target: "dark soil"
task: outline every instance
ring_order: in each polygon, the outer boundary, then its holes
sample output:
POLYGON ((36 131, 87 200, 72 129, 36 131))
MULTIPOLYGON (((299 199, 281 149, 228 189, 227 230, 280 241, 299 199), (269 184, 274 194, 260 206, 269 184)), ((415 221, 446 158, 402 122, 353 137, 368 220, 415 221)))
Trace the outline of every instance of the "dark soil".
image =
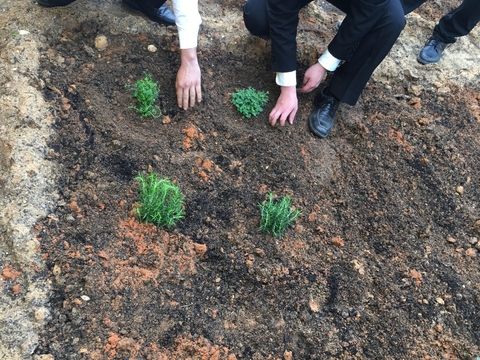
MULTIPOLYGON (((178 109, 173 85, 179 62, 177 40, 171 37, 109 36, 110 48, 99 57, 90 57, 83 46, 93 42, 99 25, 92 21, 52 39, 50 49, 42 49, 47 99, 55 99, 57 136, 51 141, 51 158, 63 166, 58 185, 62 199, 55 214, 38 225, 35 230, 46 259, 54 290, 51 303, 53 318, 43 334, 37 354, 52 354, 57 359, 202 359, 420 359, 471 359, 480 354, 480 269, 473 238, 479 235, 473 224, 479 219, 480 183, 480 122, 468 109, 479 102, 478 90, 452 88, 448 96, 426 91, 416 99, 407 94, 403 84, 380 85, 370 82, 356 107, 341 106, 333 132, 326 140, 313 137, 306 124, 314 94, 299 96, 299 111, 293 126, 271 128, 267 119, 279 92, 269 69, 269 58, 238 57, 230 53, 204 49, 199 54, 203 78, 204 102, 185 112, 178 109), (186 217, 169 231, 139 223, 131 211, 137 199, 136 175, 153 170, 177 182, 185 196, 186 217), (301 219, 279 239, 258 231, 260 224, 258 205, 269 192, 292 195, 294 206, 302 211, 301 219), (166 117, 142 119, 127 106, 135 104, 123 86, 143 77, 144 70, 162 87, 158 103, 166 117), (270 93, 270 101, 259 117, 244 120, 230 104, 232 91, 250 86, 270 93), (48 52, 57 51, 66 62, 52 62, 48 52), (153 54, 145 51, 148 44, 155 44, 159 50, 153 54)), ((308 65, 299 63, 299 80, 308 65)))

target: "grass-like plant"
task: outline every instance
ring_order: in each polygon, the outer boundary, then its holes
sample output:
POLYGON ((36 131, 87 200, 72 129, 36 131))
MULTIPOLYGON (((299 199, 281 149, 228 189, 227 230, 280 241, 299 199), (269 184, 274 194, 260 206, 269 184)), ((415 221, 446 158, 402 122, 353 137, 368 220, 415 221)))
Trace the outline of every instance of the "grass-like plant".
POLYGON ((129 106, 129 108, 135 109, 137 113, 140 113, 142 118, 150 116, 157 118, 161 115, 161 110, 156 106, 154 104, 158 97, 159 91, 157 83, 151 80, 151 75, 144 72, 146 78, 138 80, 135 85, 127 84, 126 83, 125 88, 129 91, 133 91, 133 97, 135 97, 137 102, 137 106, 129 106))
POLYGON ((236 107, 239 113, 249 119, 252 116, 256 116, 263 111, 263 107, 268 101, 268 92, 257 91, 251 87, 247 89, 238 90, 236 93, 232 93, 232 102, 236 107))
POLYGON ((141 222, 144 221, 160 227, 166 227, 168 228, 184 217, 183 202, 184 197, 180 191, 179 186, 171 182, 169 178, 160 178, 157 173, 151 172, 149 176, 140 174, 136 179, 139 183, 139 204, 136 204, 134 211, 139 217, 141 222))
POLYGON ((268 199, 262 204, 258 203, 261 213, 261 227, 258 229, 271 233, 276 237, 280 238, 285 229, 302 213, 299 209, 293 210, 291 206, 291 198, 287 196, 282 197, 279 201, 274 201, 274 193, 268 193, 268 199))

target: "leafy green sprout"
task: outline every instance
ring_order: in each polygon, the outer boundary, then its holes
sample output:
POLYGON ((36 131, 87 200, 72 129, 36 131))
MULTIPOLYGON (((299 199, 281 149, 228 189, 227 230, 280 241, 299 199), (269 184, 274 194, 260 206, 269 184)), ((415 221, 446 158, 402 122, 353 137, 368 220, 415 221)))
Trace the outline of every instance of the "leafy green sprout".
POLYGON ((261 226, 258 231, 263 230, 274 235, 274 237, 280 237, 285 230, 301 213, 301 211, 297 209, 292 209, 291 203, 291 199, 288 195, 283 197, 278 201, 274 201, 274 193, 268 193, 268 199, 261 204, 258 204, 261 214, 261 226))
POLYGON ((184 217, 185 213, 183 209, 183 197, 178 185, 171 182, 169 178, 160 178, 158 174, 151 171, 149 176, 140 174, 135 179, 139 184, 139 202, 135 207, 134 211, 139 217, 141 222, 151 223, 159 227, 166 227, 168 228, 184 217))
POLYGON ((238 90, 236 93, 232 93, 232 102, 236 107, 238 112, 242 115, 248 118, 259 115, 263 111, 263 107, 268 101, 268 92, 257 91, 251 87, 247 89, 238 90))
POLYGON ((133 97, 135 97, 137 101, 137 106, 129 106, 129 108, 136 110, 137 113, 140 113, 142 118, 151 116, 157 118, 161 116, 161 110, 156 106, 154 104, 158 97, 159 91, 158 87, 158 83, 151 81, 151 75, 144 72, 146 78, 137 80, 136 85, 126 84, 125 87, 128 91, 133 91, 133 97))

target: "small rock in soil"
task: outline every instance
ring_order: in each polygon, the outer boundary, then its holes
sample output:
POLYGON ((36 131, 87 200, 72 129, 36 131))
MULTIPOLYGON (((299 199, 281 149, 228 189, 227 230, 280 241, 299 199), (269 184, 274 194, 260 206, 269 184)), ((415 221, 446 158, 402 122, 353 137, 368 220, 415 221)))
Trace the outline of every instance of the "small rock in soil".
POLYGON ((254 254, 260 257, 264 257, 265 255, 265 251, 261 250, 263 249, 257 248, 253 250, 254 254))
POLYGON ((472 248, 470 248, 466 250, 466 256, 473 258, 476 257, 476 250, 472 248))
POLYGON ((456 188, 456 192, 461 195, 463 194, 464 190, 463 186, 459 186, 456 188))
POLYGON ((478 233, 480 233, 480 220, 477 220, 474 224, 474 230, 478 233))
POLYGON ((135 344, 135 341, 131 338, 123 338, 118 342, 117 347, 119 350, 124 351, 131 349, 135 344))
POLYGON ((95 47, 96 47, 98 51, 104 51, 108 46, 108 41, 105 35, 100 35, 96 37, 95 42, 95 47))
POLYGON ((332 240, 332 244, 338 247, 344 247, 345 245, 343 239, 339 237, 333 237, 332 240))
POLYGON ((55 264, 53 268, 53 274, 56 276, 61 274, 61 269, 59 265, 57 264, 55 264))
POLYGON ((207 248, 206 244, 202 244, 194 243, 194 250, 198 256, 203 257, 207 250, 207 248))
POLYGON ((54 360, 54 356, 50 354, 46 354, 42 355, 34 355, 34 360, 54 360))

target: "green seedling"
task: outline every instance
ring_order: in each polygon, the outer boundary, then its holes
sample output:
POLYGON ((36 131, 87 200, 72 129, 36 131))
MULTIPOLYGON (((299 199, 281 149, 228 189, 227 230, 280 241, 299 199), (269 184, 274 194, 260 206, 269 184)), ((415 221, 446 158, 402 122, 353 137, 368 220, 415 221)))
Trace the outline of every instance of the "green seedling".
POLYGON ((236 107, 239 113, 249 119, 252 116, 256 116, 263 111, 263 107, 268 101, 268 92, 257 91, 250 87, 247 89, 239 90, 235 93, 232 94, 232 102, 236 107))
POLYGON ((157 118, 161 115, 161 111, 157 106, 153 106, 158 97, 159 92, 158 84, 151 80, 151 75, 144 72, 146 78, 138 80, 135 85, 127 84, 126 83, 125 88, 129 91, 133 91, 133 97, 135 97, 137 101, 137 106, 129 106, 129 108, 135 109, 137 113, 140 113, 142 118, 151 116, 157 118))
POLYGON ((301 214, 301 211, 296 209, 292 209, 291 204, 291 199, 288 195, 283 197, 278 201, 274 201, 274 194, 269 192, 268 199, 262 204, 258 204, 261 212, 261 226, 258 231, 263 230, 274 235, 276 237, 280 238, 285 229, 301 214))
POLYGON ((160 178, 157 173, 150 172, 149 176, 140 174, 136 179, 139 184, 139 202, 135 207, 134 211, 139 217, 141 222, 151 223, 157 226, 170 228, 170 226, 175 225, 176 222, 184 217, 183 202, 184 197, 181 193, 178 185, 171 182, 169 178, 160 178))

